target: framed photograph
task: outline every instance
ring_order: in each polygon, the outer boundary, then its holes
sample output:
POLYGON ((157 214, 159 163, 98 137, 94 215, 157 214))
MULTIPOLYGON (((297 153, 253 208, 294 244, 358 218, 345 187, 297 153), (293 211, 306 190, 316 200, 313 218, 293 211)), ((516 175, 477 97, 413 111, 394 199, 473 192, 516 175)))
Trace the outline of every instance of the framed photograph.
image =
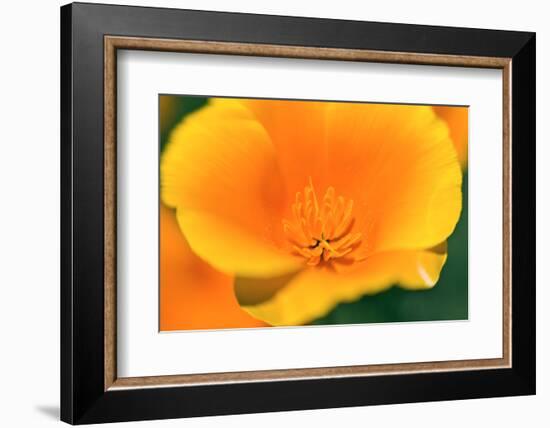
POLYGON ((61 8, 61 419, 75 424, 535 394, 535 33, 74 3, 61 8))

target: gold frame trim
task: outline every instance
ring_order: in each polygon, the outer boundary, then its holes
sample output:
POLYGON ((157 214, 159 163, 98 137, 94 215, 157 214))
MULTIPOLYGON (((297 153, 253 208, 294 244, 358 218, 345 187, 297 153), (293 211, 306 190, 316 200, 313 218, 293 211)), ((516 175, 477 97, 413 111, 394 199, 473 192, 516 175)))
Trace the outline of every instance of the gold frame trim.
POLYGON ((331 378, 433 372, 506 368, 511 367, 511 323, 511 189, 512 179, 511 156, 511 58, 388 52, 364 50, 221 42, 106 36, 104 40, 104 331, 104 390, 231 383, 292 380, 318 378, 331 378), (274 57, 391 63, 454 66, 501 69, 503 74, 503 327, 503 358, 392 364, 275 370, 118 378, 116 364, 116 63, 116 53, 119 49, 274 57))

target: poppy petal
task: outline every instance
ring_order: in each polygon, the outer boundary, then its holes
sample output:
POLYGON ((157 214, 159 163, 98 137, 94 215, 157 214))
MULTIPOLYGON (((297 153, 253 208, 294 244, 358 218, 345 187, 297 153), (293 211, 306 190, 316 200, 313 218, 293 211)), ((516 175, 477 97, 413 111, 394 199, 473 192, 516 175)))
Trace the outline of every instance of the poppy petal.
POLYGON ((167 331, 197 329, 211 329, 257 327, 267 324, 254 318, 241 309, 233 293, 233 277, 219 272, 214 269, 193 253, 177 224, 174 212, 161 204, 160 211, 160 331, 167 331))
POLYGON ((442 106, 435 106, 434 110, 438 116, 446 122, 449 128, 451 138, 455 147, 459 161, 463 169, 467 168, 468 158, 468 107, 442 106))
POLYGON ((447 239, 458 221, 462 203, 461 194, 462 176, 456 153, 448 134, 448 128, 434 113, 431 107, 423 106, 332 103, 327 114, 327 172, 327 184, 332 186, 340 193, 354 201, 355 228, 363 234, 363 254, 409 249, 430 248, 447 239))
POLYGON ((293 199, 297 191, 302 190, 309 175, 315 182, 324 172, 324 157, 317 155, 323 152, 325 141, 324 122, 327 102, 273 100, 244 99, 239 101, 243 106, 250 110, 268 134, 275 149, 278 164, 285 183, 285 187, 293 199))
POLYGON ((271 242, 256 236, 247 229, 225 219, 221 216, 215 215, 202 211, 177 209, 177 217, 181 230, 184 231, 190 245, 194 252, 218 270, 231 274, 259 277, 270 277, 295 271, 301 267, 302 263, 300 259, 280 249, 271 242))
POLYGON ((354 301, 365 295, 378 293, 396 284, 408 289, 428 289, 434 286, 447 257, 446 248, 443 244, 433 249, 422 251, 401 251, 382 253, 372 256, 357 266, 335 270, 314 268, 306 270, 290 278, 289 282, 265 300, 255 304, 243 306, 251 315, 272 325, 284 326, 305 324, 325 315, 339 303, 354 301))
POLYGON ((161 163, 162 200, 169 206, 177 208, 178 222, 190 245, 197 254, 211 265, 226 273, 265 276, 277 274, 296 269, 298 264, 297 258, 278 249, 276 242, 282 234, 281 213, 284 208, 284 189, 273 146, 263 127, 251 115, 249 111, 235 102, 208 106, 186 118, 172 133, 161 163))

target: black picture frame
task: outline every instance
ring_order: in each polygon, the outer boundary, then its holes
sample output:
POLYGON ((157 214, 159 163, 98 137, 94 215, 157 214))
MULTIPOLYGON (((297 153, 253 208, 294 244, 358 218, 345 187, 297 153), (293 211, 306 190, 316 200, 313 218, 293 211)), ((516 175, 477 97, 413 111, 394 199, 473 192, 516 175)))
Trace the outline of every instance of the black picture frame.
POLYGON ((77 424, 338 407, 535 394, 535 100, 535 33, 275 16, 75 3, 61 7, 61 420, 77 424), (104 35, 355 49, 432 54, 499 57, 512 59, 511 109, 512 113, 512 290, 512 367, 503 369, 474 370, 320 379, 110 390, 104 388, 104 123, 104 35))

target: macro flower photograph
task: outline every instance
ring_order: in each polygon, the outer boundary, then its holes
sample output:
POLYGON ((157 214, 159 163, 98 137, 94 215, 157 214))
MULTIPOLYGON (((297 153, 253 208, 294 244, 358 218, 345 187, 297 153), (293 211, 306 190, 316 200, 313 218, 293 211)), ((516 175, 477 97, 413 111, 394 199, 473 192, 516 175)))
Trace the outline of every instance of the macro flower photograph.
POLYGON ((440 106, 368 103, 159 95, 159 195, 160 331, 257 328, 454 320, 468 320, 468 108, 464 106, 440 106))

